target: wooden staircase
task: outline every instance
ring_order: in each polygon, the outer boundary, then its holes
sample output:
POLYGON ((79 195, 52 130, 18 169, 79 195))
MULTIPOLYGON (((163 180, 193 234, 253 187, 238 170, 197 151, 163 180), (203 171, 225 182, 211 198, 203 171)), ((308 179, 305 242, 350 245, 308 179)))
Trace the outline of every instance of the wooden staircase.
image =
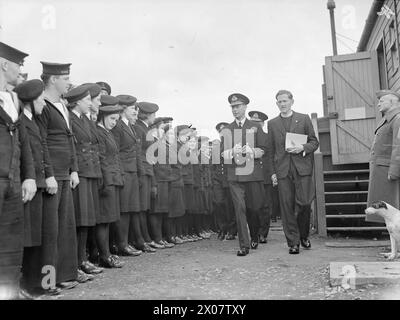
POLYGON ((317 225, 318 234, 325 236, 329 233, 370 232, 378 232, 386 230, 384 225, 365 221, 365 211, 367 203, 369 176, 369 167, 368 163, 341 165, 332 165, 329 125, 329 119, 325 118, 317 118, 313 113, 312 118, 313 125, 320 142, 320 147, 314 155, 315 166, 314 171, 314 176, 316 188, 316 198, 314 204, 314 225, 317 225))

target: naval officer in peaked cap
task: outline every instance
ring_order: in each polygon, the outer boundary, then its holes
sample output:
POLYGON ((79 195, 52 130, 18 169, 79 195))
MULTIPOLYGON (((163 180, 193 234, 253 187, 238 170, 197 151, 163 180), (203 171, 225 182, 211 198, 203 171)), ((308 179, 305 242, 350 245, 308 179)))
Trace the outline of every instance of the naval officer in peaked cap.
POLYGON ((228 140, 225 133, 224 138, 223 151, 222 155, 226 163, 232 163, 227 170, 227 178, 232 197, 236 217, 239 239, 240 250, 237 253, 238 256, 244 256, 248 254, 250 249, 257 249, 259 242, 258 231, 259 233, 259 211, 263 206, 264 191, 261 158, 266 150, 265 140, 263 137, 262 129, 259 124, 246 118, 246 109, 250 101, 245 95, 238 93, 234 93, 227 98, 232 110, 235 120, 226 127, 230 130, 231 135, 228 140), (250 235, 249 236, 247 225, 249 226, 250 235))

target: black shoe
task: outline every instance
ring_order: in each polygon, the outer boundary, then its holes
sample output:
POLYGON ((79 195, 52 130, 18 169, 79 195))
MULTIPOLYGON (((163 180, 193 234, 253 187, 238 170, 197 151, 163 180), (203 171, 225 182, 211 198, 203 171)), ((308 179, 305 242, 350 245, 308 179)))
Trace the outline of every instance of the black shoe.
POLYGON ((259 244, 258 240, 252 240, 251 243, 251 249, 255 249, 254 250, 258 248, 258 244, 259 244))
POLYGON ((149 245, 145 243, 142 248, 141 246, 139 249, 144 252, 149 253, 155 253, 156 251, 157 250, 153 248, 149 246, 149 245))
POLYGON ((98 274, 103 272, 103 269, 99 268, 95 266, 91 263, 88 261, 84 261, 79 268, 84 272, 87 274, 98 274))
POLYGON ((302 239, 300 240, 301 244, 302 247, 306 249, 311 249, 311 244, 310 240, 306 238, 307 239, 302 239))
POLYGON ((112 256, 110 255, 109 257, 105 258, 99 258, 99 264, 101 267, 110 268, 122 268, 123 264, 122 262, 116 259, 112 256))
POLYGON ((300 250, 299 249, 299 245, 295 245, 297 246, 291 246, 289 249, 289 254, 299 254, 300 250))
POLYGON ((267 238, 261 235, 260 238, 259 243, 265 244, 266 242, 267 244, 267 238))
POLYGON ((237 256, 247 256, 245 255, 249 254, 249 249, 247 248, 243 249, 241 249, 237 252, 237 256))
POLYGON ((131 248, 132 247, 126 246, 125 248, 119 249, 118 250, 118 255, 121 256, 137 256, 141 255, 142 252, 131 248))

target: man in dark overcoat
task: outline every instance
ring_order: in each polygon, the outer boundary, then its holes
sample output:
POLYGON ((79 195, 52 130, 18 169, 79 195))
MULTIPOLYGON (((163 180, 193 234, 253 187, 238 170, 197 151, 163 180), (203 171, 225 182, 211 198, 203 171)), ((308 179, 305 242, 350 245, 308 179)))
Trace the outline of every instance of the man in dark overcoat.
MULTIPOLYGON (((400 202, 400 117, 400 94, 394 91, 388 90, 383 90, 376 93, 379 100, 377 107, 383 116, 375 131, 375 135, 370 154, 370 177, 368 195, 368 207, 373 203, 377 201, 384 201, 390 204, 396 208, 399 208, 400 202)), ((367 215, 366 221, 375 222, 384 222, 382 218, 376 215, 367 215)))

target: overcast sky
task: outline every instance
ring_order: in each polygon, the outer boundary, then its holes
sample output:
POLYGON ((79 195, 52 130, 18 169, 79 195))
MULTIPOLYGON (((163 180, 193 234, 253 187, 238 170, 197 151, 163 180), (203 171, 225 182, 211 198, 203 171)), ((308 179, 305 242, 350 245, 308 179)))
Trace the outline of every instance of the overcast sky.
MULTIPOLYGON (((322 98, 321 91, 323 58, 332 54, 329 15, 325 0, 131 0, 98 1, 90 0, 73 1, 69 0, 0 0, 0 40, 30 54, 25 63, 24 71, 29 73, 29 78, 39 78, 41 71, 40 61, 71 62, 71 79, 74 84, 87 82, 106 81, 112 86, 112 95, 129 94, 136 96, 139 101, 149 101, 157 103, 160 107, 159 116, 174 116, 174 124, 190 123, 211 137, 217 137, 213 127, 220 121, 233 121, 227 98, 230 93, 241 92, 250 98, 249 110, 261 110, 271 118, 277 115, 278 110, 275 104, 275 92, 284 88, 292 91, 295 98, 294 110, 308 114, 315 112, 322 116, 322 98)), ((336 0, 336 19, 339 54, 355 52, 372 2, 364 0, 336 0)))

